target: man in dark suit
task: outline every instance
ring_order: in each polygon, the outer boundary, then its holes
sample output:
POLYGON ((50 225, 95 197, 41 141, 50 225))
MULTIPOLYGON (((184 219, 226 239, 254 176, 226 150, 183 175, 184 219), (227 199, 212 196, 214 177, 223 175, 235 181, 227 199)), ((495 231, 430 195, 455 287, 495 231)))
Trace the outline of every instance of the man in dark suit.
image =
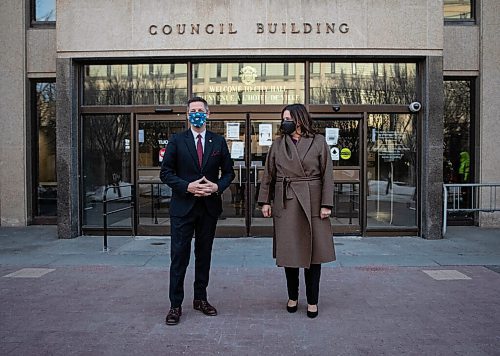
POLYGON ((225 139, 221 136, 206 130, 206 121, 210 114, 207 102, 203 98, 195 97, 188 101, 187 113, 191 126, 188 130, 173 136, 169 141, 162 165, 160 175, 161 180, 173 189, 170 208, 171 226, 171 258, 169 295, 171 307, 166 317, 166 325, 177 325, 182 314, 182 304, 184 296, 184 280, 190 257, 191 243, 194 234, 195 240, 195 275, 193 308, 211 316, 217 315, 217 310, 208 302, 206 289, 208 285, 212 246, 215 234, 217 220, 222 211, 221 195, 234 178, 233 163, 225 139))

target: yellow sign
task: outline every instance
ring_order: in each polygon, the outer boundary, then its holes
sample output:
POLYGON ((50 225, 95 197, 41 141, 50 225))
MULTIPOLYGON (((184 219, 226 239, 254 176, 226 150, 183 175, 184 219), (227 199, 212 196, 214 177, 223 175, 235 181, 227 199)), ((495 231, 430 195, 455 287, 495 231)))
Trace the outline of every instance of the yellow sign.
POLYGON ((349 159, 351 156, 351 152, 349 148, 343 148, 340 153, 340 157, 345 160, 349 159))

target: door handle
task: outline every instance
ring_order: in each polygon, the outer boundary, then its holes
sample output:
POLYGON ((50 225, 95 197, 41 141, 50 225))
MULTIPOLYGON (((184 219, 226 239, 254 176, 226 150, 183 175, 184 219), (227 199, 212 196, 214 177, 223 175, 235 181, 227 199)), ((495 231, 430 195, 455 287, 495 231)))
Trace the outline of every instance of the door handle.
POLYGON ((241 188, 242 184, 242 167, 243 166, 239 165, 239 185, 241 188))
POLYGON ((254 186, 257 187, 257 165, 253 165, 250 167, 254 168, 254 186))

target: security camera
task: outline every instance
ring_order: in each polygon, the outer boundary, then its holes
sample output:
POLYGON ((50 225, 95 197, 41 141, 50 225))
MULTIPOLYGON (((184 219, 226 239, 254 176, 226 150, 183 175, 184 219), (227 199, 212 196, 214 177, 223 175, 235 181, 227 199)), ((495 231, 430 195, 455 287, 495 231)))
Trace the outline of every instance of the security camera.
POLYGON ((410 111, 415 113, 420 111, 422 107, 421 103, 419 102, 413 102, 409 104, 409 109, 410 111))
POLYGON ((333 104, 332 107, 332 109, 336 112, 340 111, 341 107, 340 104, 333 104))

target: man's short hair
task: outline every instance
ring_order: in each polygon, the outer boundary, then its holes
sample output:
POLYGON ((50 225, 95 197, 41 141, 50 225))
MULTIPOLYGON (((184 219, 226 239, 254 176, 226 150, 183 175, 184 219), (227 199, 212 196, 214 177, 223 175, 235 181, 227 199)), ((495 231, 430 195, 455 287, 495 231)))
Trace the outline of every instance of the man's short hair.
POLYGON ((189 107, 192 102, 202 102, 204 105, 206 112, 209 112, 209 107, 207 101, 201 97, 197 96, 195 96, 188 100, 187 105, 187 111, 189 111, 189 107))

